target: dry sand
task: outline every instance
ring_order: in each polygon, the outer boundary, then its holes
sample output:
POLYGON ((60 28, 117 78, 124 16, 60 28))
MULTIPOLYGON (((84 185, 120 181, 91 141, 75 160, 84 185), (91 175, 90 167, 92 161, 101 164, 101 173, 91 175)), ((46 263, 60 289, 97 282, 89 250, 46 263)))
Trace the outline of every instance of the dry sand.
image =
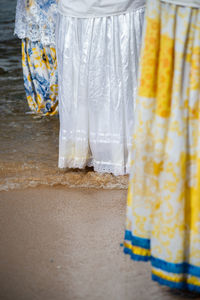
POLYGON ((125 219, 126 191, 114 190, 101 190, 67 189, 63 187, 41 188, 4 192, 0 192, 0 300, 109 300, 147 300, 191 299, 192 295, 180 295, 151 281, 149 264, 134 262, 124 255, 120 244, 123 240, 124 223, 125 219))

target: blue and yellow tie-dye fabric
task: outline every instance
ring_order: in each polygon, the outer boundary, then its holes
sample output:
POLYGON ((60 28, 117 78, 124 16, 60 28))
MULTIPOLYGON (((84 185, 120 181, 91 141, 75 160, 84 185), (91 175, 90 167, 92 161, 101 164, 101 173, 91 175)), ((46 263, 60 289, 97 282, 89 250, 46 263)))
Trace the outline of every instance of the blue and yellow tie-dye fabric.
POLYGON ((58 111, 58 82, 57 67, 56 52, 54 46, 45 46, 40 42, 33 42, 28 39, 22 40, 22 62, 24 78, 24 82, 27 99, 30 109, 34 112, 44 115, 55 115, 58 111))
POLYGON ((15 33, 22 41, 22 61, 25 89, 29 106, 31 111, 44 115, 55 115, 58 111, 58 83, 57 66, 55 44, 55 32, 57 12, 57 0, 18 0, 16 10, 15 33))

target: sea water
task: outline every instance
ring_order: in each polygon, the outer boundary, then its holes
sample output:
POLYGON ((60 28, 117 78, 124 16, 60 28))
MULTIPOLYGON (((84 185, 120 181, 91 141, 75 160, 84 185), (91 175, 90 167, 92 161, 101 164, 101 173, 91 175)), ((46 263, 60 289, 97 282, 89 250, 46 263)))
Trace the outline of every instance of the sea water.
POLYGON ((45 185, 56 185, 61 184, 69 187, 120 188, 127 188, 127 176, 122 176, 116 177, 110 174, 98 174, 91 169, 62 171, 57 168, 58 154, 59 120, 58 116, 48 117, 40 117, 30 113, 25 96, 21 63, 21 41, 14 36, 14 27, 16 0, 1 0, 0 21, 0 190, 7 190, 17 188, 24 188, 32 186, 45 185))

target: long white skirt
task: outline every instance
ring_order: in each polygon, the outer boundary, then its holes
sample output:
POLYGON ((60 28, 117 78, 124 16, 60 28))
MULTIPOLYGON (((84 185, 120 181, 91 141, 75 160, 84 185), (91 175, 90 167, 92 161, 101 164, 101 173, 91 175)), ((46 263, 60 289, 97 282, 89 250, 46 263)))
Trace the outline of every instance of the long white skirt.
POLYGON ((114 16, 98 18, 76 18, 59 15, 57 26, 57 49, 59 84, 60 141, 59 150, 59 168, 84 168, 88 166, 93 166, 95 171, 112 173, 120 176, 129 172, 134 115, 134 105, 137 87, 138 65, 144 15, 144 7, 135 11, 118 16, 114 16))

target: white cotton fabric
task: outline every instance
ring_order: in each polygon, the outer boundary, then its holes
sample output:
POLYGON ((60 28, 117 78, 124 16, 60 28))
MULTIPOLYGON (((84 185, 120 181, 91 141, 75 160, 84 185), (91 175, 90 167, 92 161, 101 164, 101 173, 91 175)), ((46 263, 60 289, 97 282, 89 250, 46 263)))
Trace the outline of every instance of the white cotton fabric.
POLYGON ((162 2, 166 2, 169 3, 183 6, 187 6, 196 8, 200 8, 200 0, 162 0, 162 2))
POLYGON ((58 5, 59 11, 60 13, 65 15, 68 16, 81 18, 92 17, 101 17, 114 15, 118 15, 131 11, 138 9, 145 5, 145 0, 60 0, 58 5))
POLYGON ((18 0, 16 8, 15 29, 14 33, 21 39, 27 38, 33 42, 39 41, 45 46, 51 45, 55 45, 55 31, 57 15, 57 0, 18 0))
POLYGON ((137 87, 138 62, 140 49, 144 14, 144 9, 142 8, 123 15, 98 18, 75 18, 59 15, 57 27, 57 50, 59 81, 59 103, 60 125, 59 168, 84 168, 88 166, 93 166, 95 171, 112 173, 120 176, 129 172, 134 115, 134 105, 137 87))

